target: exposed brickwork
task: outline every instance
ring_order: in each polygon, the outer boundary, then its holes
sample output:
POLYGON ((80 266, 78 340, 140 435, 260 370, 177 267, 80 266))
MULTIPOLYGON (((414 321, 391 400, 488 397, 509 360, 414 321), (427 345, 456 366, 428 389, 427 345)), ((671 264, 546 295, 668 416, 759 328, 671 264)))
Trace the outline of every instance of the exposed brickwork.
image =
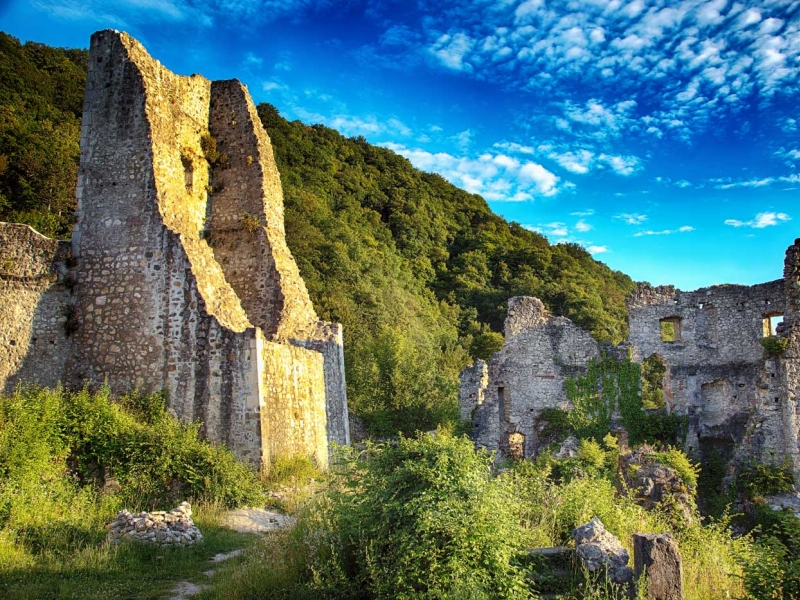
POLYGON ((10 354, 0 373, 6 386, 36 370, 48 385, 66 377, 72 385, 107 382, 115 392, 167 390, 170 409, 185 421, 200 420, 207 438, 229 444, 238 455, 256 464, 268 464, 270 457, 302 454, 314 456, 323 467, 327 464, 328 440, 349 443, 341 325, 319 322, 284 236, 282 190, 270 143, 246 89, 239 81, 211 82, 200 76, 182 77, 169 72, 128 35, 108 30, 92 36, 82 130, 77 212, 72 244, 72 296, 64 283, 58 242, 8 226, 2 228, 9 265, 30 246, 42 247, 41 257, 26 267, 22 284, 13 272, 3 279, 3 296, 14 299, 14 307, 4 305, 0 318, 19 323, 13 334, 26 344, 53 325, 53 314, 71 312, 72 339, 57 338, 58 355, 48 356, 6 343, 0 351, 10 354))

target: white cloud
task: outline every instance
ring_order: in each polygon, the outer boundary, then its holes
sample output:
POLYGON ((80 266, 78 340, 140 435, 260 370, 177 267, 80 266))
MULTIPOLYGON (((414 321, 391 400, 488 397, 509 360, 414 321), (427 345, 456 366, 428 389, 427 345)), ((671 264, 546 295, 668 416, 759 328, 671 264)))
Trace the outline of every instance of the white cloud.
POLYGON ((599 254, 609 252, 609 250, 606 246, 602 245, 591 245, 587 247, 587 249, 592 255, 599 254))
POLYGON ((780 212, 765 212, 757 214, 753 219, 747 221, 743 221, 735 219, 726 219, 724 224, 735 227, 746 227, 760 229, 777 225, 781 222, 791 221, 791 218, 788 214, 780 212))
POLYGON ((647 216, 643 214, 629 213, 623 213, 615 216, 614 218, 623 220, 626 224, 633 225, 637 225, 641 224, 647 220, 647 216))
POLYGON ((694 231, 694 227, 690 226, 682 226, 677 229, 668 229, 655 231, 653 230, 640 231, 634 234, 634 237, 651 236, 671 235, 677 233, 684 233, 694 231))
POLYGON ((596 213, 594 209, 587 209, 583 211, 578 211, 570 213, 572 216, 583 217, 587 217, 592 216, 596 213))
POLYGON ((467 35, 463 33, 457 33, 453 35, 447 34, 442 35, 431 47, 429 51, 443 66, 456 71, 472 71, 472 66, 469 62, 465 62, 465 58, 475 45, 475 41, 467 35))
POLYGON ((459 156, 444 152, 434 153, 420 149, 410 149, 401 144, 393 143, 386 143, 382 145, 409 159, 413 165, 421 170, 438 173, 454 184, 472 193, 477 193, 492 201, 526 201, 558 194, 563 186, 559 177, 538 163, 520 160, 502 153, 495 154, 487 152, 477 157, 459 156))
POLYGON ((587 232, 591 230, 593 226, 580 219, 575 225, 575 229, 580 232, 587 232))

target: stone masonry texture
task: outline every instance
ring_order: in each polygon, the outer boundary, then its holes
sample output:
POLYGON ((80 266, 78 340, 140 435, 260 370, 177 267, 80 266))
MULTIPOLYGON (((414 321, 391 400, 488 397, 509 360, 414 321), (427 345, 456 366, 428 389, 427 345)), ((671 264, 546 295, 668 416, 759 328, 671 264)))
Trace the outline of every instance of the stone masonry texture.
POLYGON ((8 356, 0 365, 0 387, 7 391, 19 381, 75 385, 108 383, 114 392, 167 390, 170 411, 185 421, 201 420, 205 437, 229 445, 240 457, 265 468, 275 456, 312 455, 322 467, 327 466, 329 443, 349 444, 341 325, 319 321, 285 239, 281 183, 269 140, 245 86, 235 80, 211 82, 198 75, 179 77, 151 58, 140 44, 126 34, 107 30, 92 35, 82 129, 77 213, 71 245, 44 238, 22 225, 0 224, 0 320, 14 325, 4 328, 1 351, 8 356))
MULTIPOLYGON (((637 363, 655 354, 664 359, 668 368, 663 383, 665 410, 688 418, 685 449, 697 459, 718 451, 732 459, 753 459, 775 464, 788 460, 800 477, 798 397, 800 393, 800 239, 787 249, 783 279, 752 286, 720 285, 685 293, 671 286, 654 287, 641 283, 628 298, 629 338, 625 344, 601 349, 621 358, 630 354, 637 363), (780 356, 769 356, 760 342, 769 334, 787 340, 787 347, 780 356), (770 319, 783 316, 783 322, 774 331, 770 319)), ((540 450, 538 418, 545 408, 571 408, 563 386, 568 377, 584 373, 589 360, 600 356, 601 348, 589 335, 566 319, 549 315, 537 298, 510 298, 504 347, 491 358, 485 377, 480 362, 462 372, 459 407, 463 418, 471 418, 476 444, 505 454, 531 456, 540 450)))

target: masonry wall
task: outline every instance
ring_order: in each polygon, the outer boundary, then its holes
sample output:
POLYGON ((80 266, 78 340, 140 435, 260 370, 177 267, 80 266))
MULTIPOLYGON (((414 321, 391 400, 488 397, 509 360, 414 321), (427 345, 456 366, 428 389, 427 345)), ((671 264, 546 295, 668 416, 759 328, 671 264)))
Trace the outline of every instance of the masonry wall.
POLYGON ((665 389, 666 408, 689 418, 686 448, 696 456, 704 456, 715 450, 729 456, 752 456, 767 460, 780 460, 792 446, 782 424, 785 419, 786 402, 782 360, 766 360, 760 341, 765 336, 764 321, 772 315, 786 313, 785 283, 783 279, 749 287, 733 285, 716 286, 691 292, 682 292, 671 287, 653 288, 645 284, 638 287, 628 301, 631 343, 637 361, 656 353, 662 356, 670 367, 665 389), (660 324, 663 319, 671 320, 679 330, 674 341, 663 341, 660 324))
POLYGON ((312 456, 323 469, 328 465, 328 444, 326 422, 326 407, 324 402, 325 386, 323 356, 318 352, 299 347, 271 342, 264 340, 262 347, 263 369, 263 395, 261 413, 262 438, 266 440, 265 449, 272 456, 291 456, 303 454, 312 456))
POLYGON ((0 223, 0 393, 11 393, 20 383, 35 383, 52 387, 61 380, 69 350, 68 333, 72 324, 69 302, 70 296, 66 264, 69 259, 69 244, 44 237, 25 224, 0 223))
POLYGON ((135 388, 147 393, 166 388, 171 409, 184 421, 202 420, 206 437, 229 444, 238 455, 260 465, 277 455, 307 454, 327 465, 326 388, 341 392, 328 400, 346 412, 343 362, 302 344, 327 344, 341 340, 341 330, 318 321, 284 237, 280 182, 269 142, 245 87, 235 81, 212 83, 199 76, 178 77, 149 57, 142 46, 125 34, 105 30, 92 36, 82 138, 77 220, 72 247, 77 260, 75 353, 71 370, 77 380, 108 381, 117 393, 135 388), (212 137, 224 159, 209 152, 212 137))
MULTIPOLYGON (((567 318, 550 316, 539 299, 527 297, 510 298, 504 347, 493 356, 488 369, 488 382, 484 389, 482 384, 462 386, 462 390, 471 396, 483 395, 484 400, 474 411, 473 422, 477 432, 477 444, 492 449, 498 449, 505 454, 518 451, 524 456, 533 456, 539 448, 538 421, 542 410, 549 408, 571 408, 564 390, 565 379, 585 372, 588 362, 600 356, 599 346, 589 333, 577 327, 567 318)), ((474 373, 469 379, 477 379, 474 373)))

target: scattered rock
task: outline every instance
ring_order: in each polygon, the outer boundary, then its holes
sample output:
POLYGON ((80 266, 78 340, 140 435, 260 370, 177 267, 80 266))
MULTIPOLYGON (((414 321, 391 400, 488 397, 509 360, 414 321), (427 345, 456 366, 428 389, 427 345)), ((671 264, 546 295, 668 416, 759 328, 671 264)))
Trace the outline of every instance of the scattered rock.
POLYGON ((635 576, 637 580, 646 571, 648 586, 648 600, 684 600, 683 585, 682 562, 677 543, 669 534, 633 534, 635 576))
POLYGON ((204 537, 191 518, 191 505, 187 502, 182 502, 178 507, 168 512, 163 511, 131 513, 126 510, 120 511, 114 521, 110 524, 107 538, 112 545, 124 541, 131 541, 161 545, 189 546, 201 542, 204 537))
POLYGON ((209 559, 213 562, 222 562, 238 556, 243 553, 243 549, 237 549, 224 553, 218 553, 209 559))
POLYGON ((222 517, 222 525, 239 532, 248 533, 262 533, 282 529, 295 523, 295 519, 279 512, 265 509, 238 509, 229 511, 222 517))
POLYGON ((580 446, 579 440, 575 436, 570 436, 562 443, 560 448, 555 455, 555 459, 560 459, 573 458, 578 456, 578 450, 580 446))
POLYGON ((208 586, 198 585, 188 581, 182 581, 177 583, 169 600, 185 600, 200 593, 205 590, 208 586))
POLYGON ((591 521, 573 530, 572 536, 576 544, 576 554, 586 568, 590 573, 605 572, 610 582, 627 588, 628 593, 632 592, 633 571, 628 565, 629 553, 615 536, 606 530, 603 523, 595 516, 591 521))

